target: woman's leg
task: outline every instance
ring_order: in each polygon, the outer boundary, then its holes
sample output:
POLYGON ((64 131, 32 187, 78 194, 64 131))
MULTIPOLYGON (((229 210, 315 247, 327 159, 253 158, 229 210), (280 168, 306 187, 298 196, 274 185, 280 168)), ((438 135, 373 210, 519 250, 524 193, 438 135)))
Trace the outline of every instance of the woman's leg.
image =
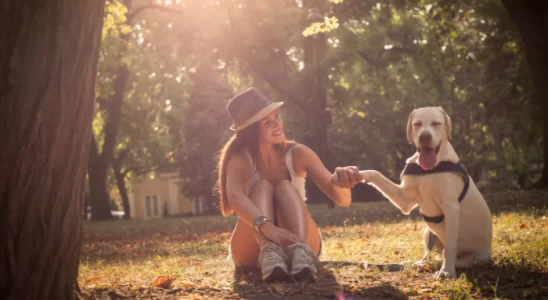
POLYGON ((317 226, 311 216, 304 202, 293 185, 288 180, 283 180, 277 184, 274 191, 276 214, 278 225, 292 232, 308 244, 313 251, 318 255, 321 247, 321 238, 317 226))
MULTIPOLYGON (((237 268, 249 269, 253 269, 257 268, 257 262, 260 251, 259 242, 263 247, 264 243, 264 239, 261 239, 253 227, 240 220, 238 220, 232 236, 230 245, 233 262, 237 268)), ((260 180, 254 184, 249 193, 250 198, 264 215, 272 221, 274 217, 273 190, 272 184, 265 180, 260 180)))
POLYGON ((290 273, 292 277, 300 281, 317 278, 318 266, 317 254, 319 254, 321 243, 319 232, 316 225, 312 219, 304 202, 292 184, 289 181, 285 180, 278 183, 274 191, 275 203, 277 213, 277 217, 280 222, 279 226, 282 226, 293 233, 307 243, 305 244, 298 243, 288 247, 291 269, 290 273))

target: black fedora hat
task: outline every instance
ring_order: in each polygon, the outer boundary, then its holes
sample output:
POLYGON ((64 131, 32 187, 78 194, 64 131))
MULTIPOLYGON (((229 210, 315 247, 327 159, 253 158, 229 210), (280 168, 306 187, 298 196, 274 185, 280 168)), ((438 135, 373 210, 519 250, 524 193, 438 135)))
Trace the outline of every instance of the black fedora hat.
POLYGON ((273 102, 267 97, 252 87, 247 90, 233 97, 228 103, 226 108, 228 113, 234 124, 229 128, 232 130, 239 131, 260 120, 273 111, 282 106, 284 102, 273 102))

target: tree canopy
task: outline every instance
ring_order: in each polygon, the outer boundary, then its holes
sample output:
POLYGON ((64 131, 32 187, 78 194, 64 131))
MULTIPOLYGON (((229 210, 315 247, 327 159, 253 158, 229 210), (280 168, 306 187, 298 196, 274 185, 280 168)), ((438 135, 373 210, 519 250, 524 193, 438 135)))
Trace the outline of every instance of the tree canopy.
MULTIPOLYGON (((107 157, 102 166, 113 165, 115 171, 101 172, 106 189, 116 189, 116 178, 129 188, 139 178, 168 164, 177 165, 183 178, 183 191, 189 198, 205 197, 213 210, 217 199, 214 186, 216 154, 231 134, 225 108, 228 98, 251 86, 255 86, 274 100, 287 102, 282 109, 288 137, 326 152, 321 156, 328 168, 343 165, 355 165, 362 169, 377 169, 397 181, 406 159, 415 151, 407 142, 405 128, 409 113, 415 108, 423 106, 442 106, 453 121, 453 144, 470 173, 483 189, 528 188, 538 184, 544 167, 544 116, 539 102, 533 99, 533 81, 521 38, 503 3, 497 0, 446 2, 426 0, 361 1, 355 0, 305 1, 239 1, 165 1, 111 0, 107 2, 99 69, 97 108, 94 124, 94 136, 98 156, 107 157)), ((357 192, 354 201, 368 201, 370 194, 357 192)), ((90 190, 101 186, 90 183, 90 190)))

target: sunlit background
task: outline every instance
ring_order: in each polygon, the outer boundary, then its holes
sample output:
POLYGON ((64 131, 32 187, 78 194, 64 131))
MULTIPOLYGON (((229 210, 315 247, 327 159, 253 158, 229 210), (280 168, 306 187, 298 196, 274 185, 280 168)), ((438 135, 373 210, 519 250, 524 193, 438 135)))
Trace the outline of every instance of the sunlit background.
MULTIPOLYGON (((228 99, 253 85, 274 100, 286 102, 282 110, 288 137, 313 147, 330 169, 340 165, 356 165, 363 169, 374 168, 396 180, 406 158, 415 150, 407 144, 405 128, 408 114, 416 107, 429 105, 442 106, 453 119, 453 144, 472 176, 485 192, 502 187, 531 187, 540 176, 542 165, 542 119, 538 105, 532 102, 532 86, 519 36, 501 3, 495 0, 444 2, 424 0, 402 1, 333 0, 329 1, 257 0, 118 1, 108 0, 106 8, 97 84, 97 101, 87 194, 88 218, 103 219, 112 215, 139 218, 193 214, 218 213, 216 193, 214 189, 216 153, 232 133, 225 107, 228 99)), ((377 195, 364 187, 354 190, 354 201, 372 201, 377 195)), ((311 189, 311 203, 324 201, 311 189)))

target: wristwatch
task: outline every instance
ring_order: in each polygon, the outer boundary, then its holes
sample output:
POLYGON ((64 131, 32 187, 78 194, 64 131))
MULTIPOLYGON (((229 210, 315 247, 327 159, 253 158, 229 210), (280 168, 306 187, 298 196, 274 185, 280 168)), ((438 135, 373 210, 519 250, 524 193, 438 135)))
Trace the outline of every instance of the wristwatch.
POLYGON ((265 222, 271 221, 265 216, 258 216, 254 221, 253 225, 256 231, 260 233, 260 227, 267 223, 265 222))

